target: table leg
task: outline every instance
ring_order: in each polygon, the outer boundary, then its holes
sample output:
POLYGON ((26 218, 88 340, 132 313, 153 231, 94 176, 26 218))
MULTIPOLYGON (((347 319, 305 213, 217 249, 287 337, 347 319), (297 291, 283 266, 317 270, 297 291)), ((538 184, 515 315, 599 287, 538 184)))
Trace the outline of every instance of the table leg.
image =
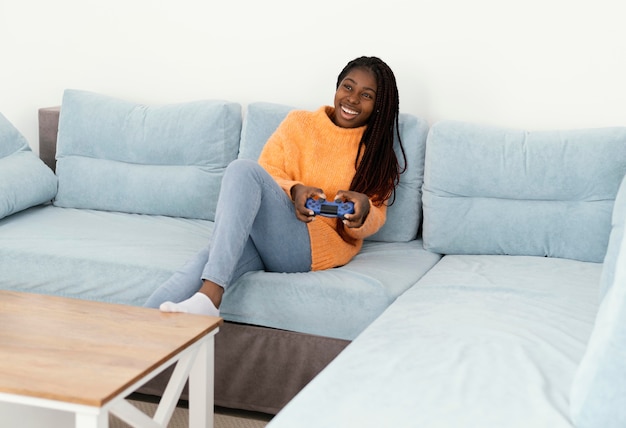
POLYGON ((109 428, 109 421, 108 412, 103 411, 96 413, 83 413, 77 412, 75 415, 75 428, 109 428))
POLYGON ((213 428, 214 424, 214 340, 214 334, 208 334, 203 340, 193 365, 189 378, 189 424, 190 428, 213 428))

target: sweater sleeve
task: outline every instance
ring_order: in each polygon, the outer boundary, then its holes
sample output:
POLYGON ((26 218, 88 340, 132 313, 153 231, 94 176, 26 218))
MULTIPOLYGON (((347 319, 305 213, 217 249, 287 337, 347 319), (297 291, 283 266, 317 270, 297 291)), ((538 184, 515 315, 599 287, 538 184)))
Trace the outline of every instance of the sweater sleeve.
POLYGON ((287 160, 289 156, 286 152, 285 145, 286 140, 289 116, 288 116, 267 141, 259 157, 258 162, 274 179, 285 192, 290 196, 290 191, 293 185, 301 183, 293 178, 288 171, 287 164, 287 160))
POLYGON ((357 228, 350 228, 346 227, 345 229, 349 236, 356 239, 362 240, 376 233, 384 224, 386 220, 386 215, 387 205, 383 203, 380 207, 375 205, 370 201, 370 210, 364 224, 357 228))

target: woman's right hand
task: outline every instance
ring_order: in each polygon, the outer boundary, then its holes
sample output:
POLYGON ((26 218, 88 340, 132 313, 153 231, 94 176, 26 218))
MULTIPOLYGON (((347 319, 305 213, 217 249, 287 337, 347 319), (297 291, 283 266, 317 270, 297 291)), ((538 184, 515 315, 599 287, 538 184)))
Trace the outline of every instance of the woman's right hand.
POLYGON ((320 198, 327 199, 322 189, 301 184, 296 184, 290 189, 291 197, 295 206, 296 217, 301 221, 308 223, 314 219, 314 212, 304 206, 308 198, 320 198))

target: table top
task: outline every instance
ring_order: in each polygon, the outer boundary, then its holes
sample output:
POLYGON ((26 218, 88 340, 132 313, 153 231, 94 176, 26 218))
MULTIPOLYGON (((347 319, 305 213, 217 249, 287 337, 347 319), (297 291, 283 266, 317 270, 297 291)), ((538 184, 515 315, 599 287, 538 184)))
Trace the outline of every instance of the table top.
POLYGON ((154 309, 27 293, 0 290, 0 392, 95 406, 102 406, 121 392, 162 364, 221 325, 222 318, 178 313, 165 313, 154 309))

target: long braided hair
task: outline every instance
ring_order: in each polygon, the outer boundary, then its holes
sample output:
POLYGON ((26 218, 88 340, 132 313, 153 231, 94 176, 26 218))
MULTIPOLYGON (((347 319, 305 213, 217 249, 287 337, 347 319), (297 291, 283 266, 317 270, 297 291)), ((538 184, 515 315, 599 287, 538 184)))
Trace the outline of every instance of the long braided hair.
MULTIPOLYGON (((399 130, 399 97, 395 77, 389 66, 379 58, 363 56, 350 61, 344 68, 338 76, 336 88, 338 88, 343 80, 352 69, 359 68, 368 70, 376 76, 377 88, 374 109, 368 121, 366 129, 360 142, 355 162, 356 171, 350 186, 350 190, 356 191, 367 195, 375 205, 381 206, 384 202, 391 206, 395 200, 395 190, 400 180, 400 176, 406 169, 407 161, 399 130), (394 137, 397 137, 398 146, 402 156, 402 165, 399 161, 394 148, 394 137)), ((356 242, 345 231, 343 223, 337 220, 337 231, 345 241, 351 243, 356 242)))
POLYGON ((399 97, 395 77, 389 66, 379 58, 363 56, 350 61, 339 74, 337 81, 337 88, 350 71, 356 68, 367 69, 375 75, 377 83, 377 92, 373 111, 361 140, 355 162, 356 172, 349 189, 368 195, 374 204, 379 205, 390 199, 389 205, 393 204, 395 197, 395 189, 399 182, 400 176, 406 169, 407 160, 400 136, 399 127, 399 97), (394 137, 396 137, 403 160, 401 165, 394 150, 394 137))

